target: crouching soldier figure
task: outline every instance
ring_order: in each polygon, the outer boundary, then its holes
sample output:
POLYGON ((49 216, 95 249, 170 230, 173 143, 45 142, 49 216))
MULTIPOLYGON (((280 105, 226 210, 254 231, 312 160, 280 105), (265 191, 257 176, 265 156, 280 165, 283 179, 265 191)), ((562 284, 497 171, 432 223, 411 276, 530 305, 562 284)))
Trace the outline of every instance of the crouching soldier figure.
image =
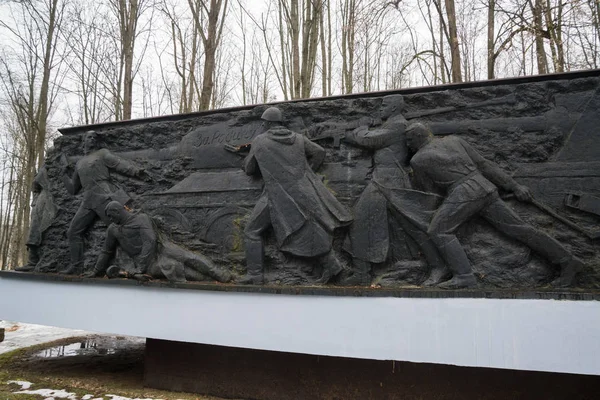
POLYGON ((103 250, 97 261, 94 269, 82 276, 87 278, 104 276, 109 268, 110 262, 119 246, 133 259, 135 266, 135 271, 128 275, 136 279, 143 280, 150 278, 167 278, 170 282, 179 283, 188 280, 201 280, 206 275, 220 282, 228 282, 231 278, 231 273, 218 268, 205 256, 186 250, 171 242, 160 238, 155 227, 149 217, 143 213, 129 213, 118 201, 112 201, 105 207, 105 214, 112 223, 108 228, 103 250))

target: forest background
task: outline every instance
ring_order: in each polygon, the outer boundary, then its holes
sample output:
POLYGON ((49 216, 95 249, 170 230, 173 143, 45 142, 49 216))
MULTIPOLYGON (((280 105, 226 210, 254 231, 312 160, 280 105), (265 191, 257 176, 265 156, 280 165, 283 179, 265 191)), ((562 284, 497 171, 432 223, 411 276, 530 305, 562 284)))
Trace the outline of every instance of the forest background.
POLYGON ((588 69, 597 69, 600 62, 600 0, 174 0, 0 0, 0 269, 11 269, 27 261, 26 243, 29 224, 32 182, 59 127, 99 123, 285 100, 588 69))

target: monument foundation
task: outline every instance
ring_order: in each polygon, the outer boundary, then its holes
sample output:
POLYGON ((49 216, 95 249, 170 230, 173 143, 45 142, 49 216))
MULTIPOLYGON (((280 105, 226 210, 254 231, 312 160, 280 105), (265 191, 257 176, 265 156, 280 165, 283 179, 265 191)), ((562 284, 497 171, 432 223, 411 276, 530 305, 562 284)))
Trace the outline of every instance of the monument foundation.
POLYGON ((152 388, 198 393, 234 399, 289 400, 307 399, 316 400, 342 399, 347 400, 369 400, 456 399, 464 400, 547 399, 595 399, 600 389, 600 377, 580 375, 463 367, 436 364, 370 360, 266 351, 151 339, 147 339, 146 346, 144 384, 152 388))

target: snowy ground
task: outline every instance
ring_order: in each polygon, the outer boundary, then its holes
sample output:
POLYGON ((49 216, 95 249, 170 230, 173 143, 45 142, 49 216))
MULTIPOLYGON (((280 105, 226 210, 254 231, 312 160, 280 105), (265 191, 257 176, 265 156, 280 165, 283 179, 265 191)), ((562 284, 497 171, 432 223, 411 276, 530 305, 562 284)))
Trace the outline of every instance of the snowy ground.
POLYGON ((0 320, 0 328, 5 328, 5 338, 3 342, 0 342, 0 354, 22 348, 66 338, 73 337, 94 335, 94 333, 81 330, 76 330, 61 328, 15 322, 5 321, 0 320))
POLYGON ((25 381, 8 381, 7 384, 12 384, 21 386, 21 389, 12 393, 19 394, 27 394, 40 396, 46 400, 64 399, 71 400, 104 400, 107 398, 111 400, 163 400, 161 399, 144 399, 136 398, 134 399, 116 395, 108 394, 98 397, 88 394, 85 395, 80 398, 75 394, 61 389, 57 390, 53 389, 31 389, 32 383, 25 381))
MULTIPOLYGON (((5 338, 3 342, 0 342, 0 354, 18 349, 40 344, 73 337, 99 337, 96 333, 80 330, 76 330, 23 323, 6 321, 0 321, 0 328, 5 328, 5 338)), ((141 399, 137 398, 133 399, 111 394, 105 394, 101 396, 96 396, 89 394, 80 397, 74 393, 69 392, 62 389, 57 389, 39 388, 30 382, 24 381, 10 381, 6 382, 0 382, 0 384, 11 385, 11 392, 18 394, 27 394, 37 396, 41 399, 50 400, 66 399, 71 400, 151 400, 154 399, 141 399)), ((145 339, 139 338, 129 338, 135 342, 142 341, 145 339)), ((110 340, 110 336, 106 336, 106 340, 110 340)))

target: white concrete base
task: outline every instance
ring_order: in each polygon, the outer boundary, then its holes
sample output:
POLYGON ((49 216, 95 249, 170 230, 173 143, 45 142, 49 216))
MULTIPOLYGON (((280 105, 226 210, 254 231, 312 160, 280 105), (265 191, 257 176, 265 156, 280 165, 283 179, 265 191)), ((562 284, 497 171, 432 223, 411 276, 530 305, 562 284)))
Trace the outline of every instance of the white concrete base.
POLYGON ((426 299, 286 295, 224 292, 162 288, 0 278, 0 319, 101 332, 171 340, 276 351, 382 360, 393 360, 470 366, 600 375, 600 301, 514 300, 484 299, 426 299))

